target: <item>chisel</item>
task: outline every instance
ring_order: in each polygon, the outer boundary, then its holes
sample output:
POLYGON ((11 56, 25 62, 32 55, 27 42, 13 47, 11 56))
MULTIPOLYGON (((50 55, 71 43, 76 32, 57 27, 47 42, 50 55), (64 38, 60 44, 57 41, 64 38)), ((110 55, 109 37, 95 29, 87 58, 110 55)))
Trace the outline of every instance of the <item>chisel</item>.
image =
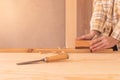
POLYGON ((37 60, 30 61, 18 63, 15 64, 20 65, 22 65, 35 63, 42 61, 45 62, 50 62, 62 60, 70 58, 69 57, 67 53, 61 53, 56 55, 48 57, 47 57, 37 60))

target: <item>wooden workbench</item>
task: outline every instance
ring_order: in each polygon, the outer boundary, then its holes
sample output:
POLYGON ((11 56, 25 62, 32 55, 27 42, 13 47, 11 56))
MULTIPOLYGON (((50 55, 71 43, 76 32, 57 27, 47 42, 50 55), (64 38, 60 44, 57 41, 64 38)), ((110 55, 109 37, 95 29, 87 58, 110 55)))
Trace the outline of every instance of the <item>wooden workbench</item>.
POLYGON ((100 53, 80 53, 82 54, 74 53, 75 54, 69 53, 69 57, 70 56, 68 60, 63 60, 63 61, 47 63, 43 62, 38 63, 34 64, 24 65, 16 65, 16 63, 21 62, 43 58, 43 57, 53 55, 53 53, 42 54, 38 53, 1 53, 0 56, 0 80, 120 80, 120 54, 118 53, 112 53, 108 54, 100 53))

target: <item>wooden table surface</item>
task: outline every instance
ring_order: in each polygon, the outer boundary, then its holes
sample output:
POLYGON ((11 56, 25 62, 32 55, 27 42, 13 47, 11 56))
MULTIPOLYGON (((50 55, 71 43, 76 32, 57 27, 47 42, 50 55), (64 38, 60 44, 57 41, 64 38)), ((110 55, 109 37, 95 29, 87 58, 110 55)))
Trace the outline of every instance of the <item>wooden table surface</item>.
POLYGON ((34 64, 24 65, 16 65, 16 63, 21 62, 34 60, 42 58, 46 56, 49 56, 54 54, 52 53, 48 54, 32 53, 0 53, 0 80, 120 80, 120 54, 118 53, 112 53, 108 54, 104 53, 79 53, 70 53, 69 56, 70 56, 68 60, 66 60, 55 62, 48 63, 42 62, 34 64))

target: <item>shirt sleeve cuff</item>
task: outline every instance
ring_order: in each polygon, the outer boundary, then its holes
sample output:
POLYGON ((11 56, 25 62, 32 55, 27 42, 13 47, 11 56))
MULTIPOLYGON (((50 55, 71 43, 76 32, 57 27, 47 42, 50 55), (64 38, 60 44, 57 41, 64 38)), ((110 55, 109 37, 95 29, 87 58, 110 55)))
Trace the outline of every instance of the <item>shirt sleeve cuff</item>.
POLYGON ((117 40, 120 41, 120 32, 112 32, 111 36, 117 40))
POLYGON ((103 33, 103 29, 99 27, 91 27, 90 30, 95 30, 101 32, 99 33, 103 33))

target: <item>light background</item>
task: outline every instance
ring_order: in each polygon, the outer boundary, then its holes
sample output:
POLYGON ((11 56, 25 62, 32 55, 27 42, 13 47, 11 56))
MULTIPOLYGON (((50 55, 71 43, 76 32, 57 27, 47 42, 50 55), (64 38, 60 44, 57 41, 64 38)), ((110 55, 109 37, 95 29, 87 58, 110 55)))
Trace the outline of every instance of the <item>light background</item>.
POLYGON ((91 15, 92 9, 92 0, 0 0, 0 48, 56 48, 58 47, 65 48, 63 47, 72 48, 74 47, 75 38, 89 32, 89 23, 91 15))
POLYGON ((65 0, 0 0, 0 48, 48 48, 61 47, 65 47, 65 0))

